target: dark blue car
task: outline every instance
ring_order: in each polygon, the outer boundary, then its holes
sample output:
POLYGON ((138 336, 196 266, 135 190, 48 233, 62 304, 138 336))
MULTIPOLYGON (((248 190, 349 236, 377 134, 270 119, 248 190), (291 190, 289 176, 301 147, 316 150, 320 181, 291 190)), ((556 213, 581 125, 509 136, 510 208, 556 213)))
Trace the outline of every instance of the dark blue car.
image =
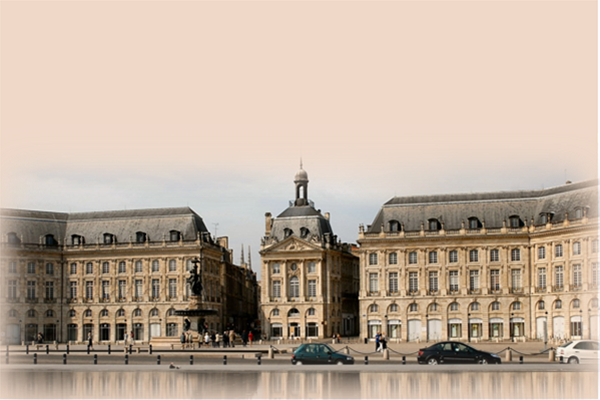
POLYGON ((326 344, 318 343, 301 344, 293 353, 291 361, 293 365, 312 364, 335 364, 339 365, 344 364, 354 364, 354 358, 348 355, 339 353, 326 344))

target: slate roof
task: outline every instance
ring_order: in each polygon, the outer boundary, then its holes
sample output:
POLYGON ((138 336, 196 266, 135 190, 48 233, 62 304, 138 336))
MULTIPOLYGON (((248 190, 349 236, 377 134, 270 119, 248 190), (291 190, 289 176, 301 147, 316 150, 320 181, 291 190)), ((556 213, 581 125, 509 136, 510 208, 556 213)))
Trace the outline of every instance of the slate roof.
POLYGON ((12 209, 4 209, 0 211, 2 223, 0 228, 3 236, 10 232, 15 232, 24 243, 40 243, 42 237, 48 234, 53 234, 60 244, 72 235, 82 235, 87 243, 103 242, 103 233, 110 233, 117 236, 117 242, 124 242, 135 241, 137 231, 147 233, 149 241, 169 240, 169 231, 174 230, 181 232, 184 240, 195 240, 198 232, 208 232, 202 218, 187 206, 179 208, 167 208, 128 210, 70 213, 65 213, 12 209))
POLYGON ((401 222, 405 231, 420 231, 422 222, 428 230, 427 220, 436 219, 443 223, 446 230, 460 229, 463 221, 468 229, 468 219, 473 216, 485 222, 486 228, 501 228, 504 220, 508 223, 509 216, 517 215, 529 225, 532 217, 536 225, 541 224, 541 214, 546 213, 553 213, 552 222, 563 221, 567 212, 573 220, 576 208, 587 208, 587 217, 594 218, 598 216, 598 179, 539 190, 497 192, 464 194, 450 194, 423 196, 394 197, 384 204, 368 229, 367 233, 377 233, 381 231, 381 225, 384 224, 384 230, 389 230, 389 222, 393 220, 401 222))
POLYGON ((322 214, 311 205, 301 206, 294 205, 289 207, 273 220, 273 224, 270 236, 282 241, 285 237, 285 229, 291 229, 294 236, 301 237, 301 228, 307 228, 310 232, 307 238, 308 239, 315 235, 321 240, 327 234, 333 236, 333 231, 329 222, 322 214))

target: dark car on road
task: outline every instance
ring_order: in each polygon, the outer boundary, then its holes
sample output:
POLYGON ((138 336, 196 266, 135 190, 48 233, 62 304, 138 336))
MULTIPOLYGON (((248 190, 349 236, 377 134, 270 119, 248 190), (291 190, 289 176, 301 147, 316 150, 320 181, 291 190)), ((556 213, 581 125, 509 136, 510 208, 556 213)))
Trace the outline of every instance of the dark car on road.
POLYGON ((326 344, 317 343, 301 344, 293 353, 291 361, 293 365, 312 364, 335 364, 339 365, 344 364, 354 364, 354 358, 345 354, 338 353, 326 344))
POLYGON ((498 355, 479 350, 460 342, 448 341, 437 343, 429 347, 419 350, 417 359, 420 364, 428 364, 433 365, 445 363, 468 363, 491 364, 501 364, 501 359, 498 355))

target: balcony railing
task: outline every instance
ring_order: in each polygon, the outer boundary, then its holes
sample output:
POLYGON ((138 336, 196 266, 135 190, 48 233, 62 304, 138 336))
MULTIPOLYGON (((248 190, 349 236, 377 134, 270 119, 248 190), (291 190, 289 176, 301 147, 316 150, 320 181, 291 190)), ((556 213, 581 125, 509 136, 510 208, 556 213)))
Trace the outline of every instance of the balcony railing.
POLYGON ((522 294, 524 292, 523 289, 524 288, 511 288, 510 291, 511 294, 522 294))
POLYGON ((452 288, 450 289, 449 289, 448 293, 451 294, 459 294, 459 289, 457 288, 452 288))
POLYGON ((502 292, 503 291, 499 288, 494 288, 496 289, 490 289, 490 293, 493 294, 501 294, 502 292))
POLYGON ((413 295, 413 296, 418 294, 418 290, 416 289, 409 289, 408 292, 409 295, 413 295))
POLYGON ((44 303, 56 303, 56 299, 54 298, 44 298, 44 303))
POLYGON ((469 294, 481 294, 481 289, 477 288, 479 289, 469 289, 469 294))
POLYGON ((427 294, 431 296, 434 296, 439 294, 439 290, 437 289, 431 289, 427 291, 427 294))
POLYGON ((571 285, 570 289, 573 291, 581 291, 582 289, 582 285, 571 285))
POLYGON ((124 302, 126 301, 126 297, 118 297, 117 300, 119 302, 124 302))
POLYGON ((32 298, 28 297, 27 299, 26 297, 26 302, 29 303, 36 303, 38 302, 38 298, 32 298))
POLYGON ((67 301, 67 303, 77 303, 77 298, 68 298, 67 301))
POLYGON ((100 298, 100 301, 101 303, 105 303, 110 302, 110 298, 107 296, 105 297, 100 298))
POLYGON ((83 301, 85 303, 89 303, 93 302, 93 298, 84 298, 83 301))
POLYGON ((133 296, 132 301, 136 302, 140 302, 144 300, 143 299, 142 297, 134 297, 133 296))
POLYGON ((10 303, 14 303, 19 302, 19 298, 17 297, 8 297, 7 299, 6 297, 6 302, 10 303))
POLYGON ((379 291, 369 291, 367 294, 367 296, 379 296, 379 291))
POLYGON ((160 301, 160 298, 158 297, 151 297, 151 301, 156 302, 160 301))
POLYGON ((552 286, 552 291, 555 292, 560 292, 564 291, 564 286, 560 285, 556 285, 552 286))

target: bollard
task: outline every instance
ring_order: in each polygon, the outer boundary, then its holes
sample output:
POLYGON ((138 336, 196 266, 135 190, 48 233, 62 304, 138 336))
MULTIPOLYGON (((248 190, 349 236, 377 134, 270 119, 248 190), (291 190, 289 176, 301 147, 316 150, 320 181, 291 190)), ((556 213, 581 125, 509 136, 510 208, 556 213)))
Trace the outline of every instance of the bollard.
POLYGON ((93 357, 93 364, 96 365, 97 365, 97 354, 94 354, 93 357))
POLYGON ((193 365, 194 364, 194 360, 193 355, 190 355, 190 365, 193 365))
POLYGON ((33 363, 36 364, 37 364, 37 353, 34 353, 33 356, 33 363))
POLYGON ((402 365, 405 365, 406 363, 406 356, 402 356, 402 365))
POLYGON ((26 345, 26 353, 28 356, 29 352, 29 345, 26 345))
POLYGON ((157 365, 160 365, 161 363, 161 356, 159 355, 157 355, 157 365))
POLYGON ((555 351, 552 349, 551 348, 549 352, 548 355, 549 353, 548 361, 553 362, 555 361, 555 351))
POLYGON ((125 358, 124 359, 125 365, 128 365, 128 354, 125 354, 125 358))
POLYGON ((132 352, 132 346, 130 343, 129 348, 129 353, 131 356, 132 352))
POLYGON ((7 344, 7 346, 6 357, 5 362, 8 366, 9 362, 9 348, 7 344))
POLYGON ((512 352, 510 348, 510 346, 507 350, 505 358, 505 361, 508 362, 512 361, 512 352))
POLYGON ((70 352, 70 346, 68 343, 66 346, 66 354, 69 354, 70 352))
POLYGON ((368 365, 368 356, 365 356, 364 360, 364 364, 367 365, 368 365))
POLYGON ((46 354, 49 354, 49 346, 47 343, 46 348, 46 354))
MULTIPOLYGON (((258 355, 258 360, 257 364, 260 365, 261 365, 261 354, 258 355)), ((331 356, 330 357, 331 359, 331 356)))
POLYGON ((149 354, 152 355, 152 345, 149 345, 149 354))
POLYGON ((523 364, 523 358, 522 354, 519 358, 519 363, 522 364, 523 364))
POLYGON ((107 351, 109 356, 111 353, 111 346, 112 345, 108 344, 108 350, 107 351))
POLYGON ((389 351, 387 348, 383 350, 383 359, 385 360, 389 360, 389 351))
POLYGON ((63 365, 66 365, 67 363, 67 354, 63 354, 63 365))
POLYGON ((223 365, 227 365, 227 357, 225 354, 223 357, 223 365))
POLYGON ((274 354, 272 346, 270 346, 268 352, 268 357, 269 359, 273 359, 274 358, 274 354))
POLYGON ((87 354, 89 355, 90 354, 90 350, 91 346, 89 344, 87 347, 87 354))

